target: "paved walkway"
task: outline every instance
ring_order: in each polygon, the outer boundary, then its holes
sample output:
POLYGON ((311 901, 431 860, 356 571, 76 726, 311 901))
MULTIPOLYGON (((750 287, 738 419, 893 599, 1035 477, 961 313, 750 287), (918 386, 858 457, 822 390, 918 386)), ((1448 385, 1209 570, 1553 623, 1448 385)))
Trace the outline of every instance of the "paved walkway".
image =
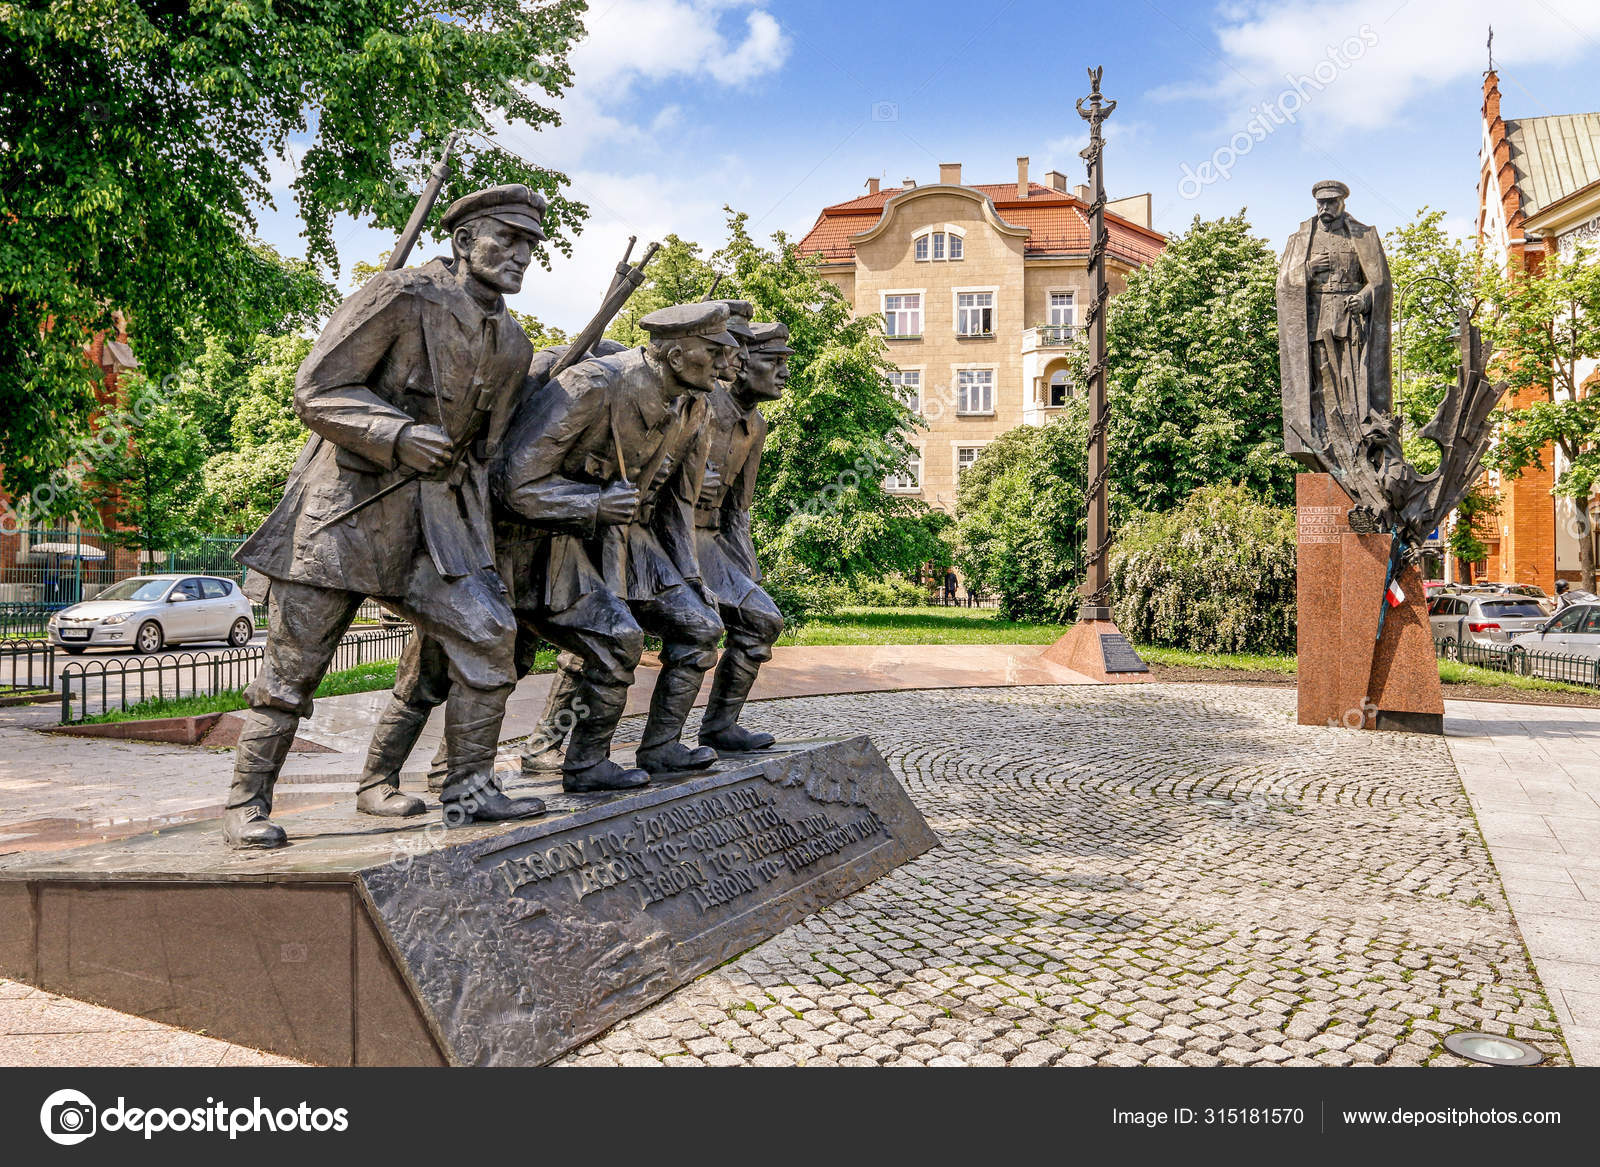
MULTIPOLYGON (((580 1054, 583 1061, 733 1057, 743 1061, 797 1060, 805 1054, 754 1030, 756 1013, 792 1039, 784 1019, 894 1040, 813 1045, 815 1057, 970 1061, 1270 1060, 1355 1061, 1429 1060, 1428 1017, 1401 1009, 1424 1002, 1452 1027, 1476 1021, 1533 1036, 1563 1060, 1549 1035, 1557 1018, 1579 1064, 1600 1064, 1600 710, 1448 702, 1447 741, 1293 726, 1291 691, 1196 685, 1080 687, 1082 678, 1037 659, 1043 645, 784 648, 763 672, 758 698, 845 692, 873 695, 783 701, 752 707, 752 722, 795 736, 859 729, 876 737, 947 845, 643 1013, 580 1054), (1223 944, 1224 961, 1263 962, 1249 1005, 1265 1033, 1238 1032, 1216 1017, 1186 1025, 1180 1014, 1216 1010, 1243 1021, 1238 985, 1209 965, 1195 920, 1230 917, 1243 904, 1260 926, 1223 944), (1344 899, 1332 931, 1305 932, 1306 919, 1362 883, 1366 899, 1386 894, 1409 907, 1423 895, 1439 935, 1416 942, 1344 899), (1239 883, 1228 849, 1185 850, 1220 813, 1234 830, 1262 832, 1290 848, 1252 857, 1269 876, 1239 883), (1054 1054, 973 1040, 998 1019, 1025 1030, 1048 1015, 1048 1033, 1085 1031, 1054 1054), (1306 968, 1307 957, 1350 959, 1356 935, 1384 988, 1366 996, 1306 968), (1213 757, 1214 804, 1172 806, 1202 751, 1216 748, 1218 726, 1255 726, 1213 757), (1296 976, 1345 1008, 1343 1017, 1302 1006, 1271 1017, 1272 980, 1296 976), (1331 781, 1347 765, 1396 766, 1396 775, 1358 774, 1349 788, 1389 806, 1388 818, 1363 818, 1331 781), (1330 885, 1297 858, 1305 825, 1330 826, 1355 810, 1323 850, 1304 851, 1346 873, 1330 885), (1150 925, 1144 891, 1181 920, 1155 938, 1157 950, 1103 939, 1150 925), (1506 889, 1503 897, 1460 794, 1463 783, 1506 889), (1101 1000, 1043 990, 1065 970, 1101 1000), (1550 998, 1528 977, 1508 898, 1550 998), (953 1043, 898 1039, 945 1030, 959 1016, 966 1037, 953 1043), (1046 880, 1009 907, 1005 888, 1032 873, 1046 880), (1316 1017, 1333 1043, 1306 1049, 1298 1034, 1316 1017), (1400 836, 1423 849, 1400 864, 1380 842, 1400 836), (1198 977, 1215 1001, 1186 998, 1180 976, 1198 977), (1179 985, 1165 1002, 1140 995, 1162 977, 1179 985), (847 981, 886 1003, 874 1010, 838 988, 847 981), (1261 883, 1293 893, 1263 907, 1254 891, 1261 883), (995 974, 1020 962, 1031 971, 1020 986, 995 974), (1163 780, 1140 765, 1182 755, 1163 780), (1000 985, 1035 1002, 991 1003, 1000 985), (1093 950, 1098 982, 1071 962, 1093 950), (954 874, 917 872, 919 865, 954 863, 954 874), (1052 954, 1032 964, 1005 946, 1052 954), (1266 958, 1293 952, 1297 974, 1266 958), (1081 786, 1084 767, 1111 780, 1081 786), (871 913, 891 922, 868 936, 871 913), (906 689, 961 689, 958 693, 892 693, 906 689), (1291 765, 1268 780, 1259 766, 1291 765), (977 686, 1051 686, 985 691, 977 686)), ((145 830, 162 816, 211 817, 228 776, 231 752, 42 737, 8 719, 0 727, 0 849, 45 849, 145 830)), ((219 1064, 234 1047, 0 982, 0 1063, 219 1064)), ((324 700, 305 732, 340 752, 299 758, 285 798, 311 801, 342 797, 382 693, 324 700)), ((548 677, 529 677, 515 696, 506 736, 527 733, 542 707, 548 677)), ((634 717, 618 740, 638 736, 634 717)))
POLYGON ((1577 1063, 1600 1066, 1600 709, 1458 702, 1447 705, 1447 741, 1518 922, 1577 1063))

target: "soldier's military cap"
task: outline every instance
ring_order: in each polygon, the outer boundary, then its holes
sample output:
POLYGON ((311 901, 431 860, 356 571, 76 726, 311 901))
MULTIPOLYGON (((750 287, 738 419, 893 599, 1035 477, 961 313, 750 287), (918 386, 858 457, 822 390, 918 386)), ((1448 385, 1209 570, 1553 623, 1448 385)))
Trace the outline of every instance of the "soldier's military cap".
POLYGON ((1347 185, 1337 180, 1330 179, 1319 181, 1313 186, 1312 191, 1314 198, 1320 198, 1336 196, 1345 200, 1349 197, 1350 191, 1347 185))
POLYGON ((748 345, 752 351, 775 355, 790 354, 796 351, 788 346, 789 332, 787 326, 779 322, 756 322, 751 325, 753 336, 748 345))
POLYGON ((529 233, 541 240, 547 238, 541 224, 548 203, 542 195, 523 184, 505 184, 490 187, 465 195, 451 204, 444 213, 441 224, 447 232, 453 232, 458 227, 484 217, 492 217, 529 233))
POLYGON ((675 305, 657 310, 640 319, 639 324, 650 336, 653 341, 699 336, 718 344, 736 345, 738 340, 728 332, 729 312, 725 301, 709 301, 675 305))
POLYGON ((750 317, 754 314, 754 307, 751 302, 743 300, 724 300, 720 302, 727 306, 729 313, 728 332, 748 343, 751 339, 750 317))

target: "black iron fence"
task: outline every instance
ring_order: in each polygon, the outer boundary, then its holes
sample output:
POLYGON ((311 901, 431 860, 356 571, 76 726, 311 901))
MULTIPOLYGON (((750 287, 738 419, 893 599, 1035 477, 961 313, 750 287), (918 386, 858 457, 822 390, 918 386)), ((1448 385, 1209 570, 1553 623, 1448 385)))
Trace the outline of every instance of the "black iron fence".
POLYGON ((1600 659, 1571 654, 1529 649, 1521 645, 1490 645, 1446 639, 1434 641, 1436 654, 1439 658, 1513 674, 1578 685, 1600 687, 1600 659))
MULTIPOLYGON (((222 651, 179 652, 132 658, 105 658, 68 662, 60 672, 61 722, 65 724, 156 699, 215 695, 244 688, 256 677, 264 659, 264 648, 256 646, 222 651)), ((413 630, 408 623, 374 630, 348 633, 336 648, 330 671, 398 659, 413 630)))
POLYGON ((44 636, 48 619, 52 612, 59 610, 60 605, 51 605, 36 603, 0 602, 0 637, 13 638, 44 636))
POLYGON ((25 637, 0 639, 0 692, 52 691, 54 680, 55 647, 49 641, 25 637))

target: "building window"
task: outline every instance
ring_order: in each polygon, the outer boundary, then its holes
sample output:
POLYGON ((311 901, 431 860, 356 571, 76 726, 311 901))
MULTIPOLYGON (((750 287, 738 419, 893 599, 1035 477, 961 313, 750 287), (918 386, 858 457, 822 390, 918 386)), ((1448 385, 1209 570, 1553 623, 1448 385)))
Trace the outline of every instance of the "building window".
POLYGON ((921 294, 899 294, 884 296, 884 313, 886 334, 891 337, 913 337, 921 334, 921 294))
POLYGON ((932 246, 933 250, 932 257, 935 260, 942 260, 945 258, 946 246, 946 235, 942 232, 935 232, 932 236, 932 246))
POLYGON ((957 386, 958 394, 957 414, 992 414, 994 410, 994 369, 964 369, 957 371, 957 386))
POLYGON ((914 257, 916 261, 927 261, 929 258, 929 236, 925 234, 916 238, 914 242, 914 257))
POLYGON ((957 334, 965 336, 988 336, 994 333, 994 292, 958 292, 956 297, 957 319, 957 334))
POLYGON ((1052 374, 1049 382, 1048 405, 1052 407, 1061 407, 1066 405, 1071 395, 1067 371, 1063 369, 1052 374))
POLYGON ((1049 295, 1049 316, 1048 323, 1053 326, 1071 327, 1075 325, 1075 294, 1071 291, 1051 291, 1049 295))
POLYGON ((955 464, 957 477, 974 463, 981 449, 981 446, 957 446, 956 451, 956 457, 955 464))
POLYGON ((926 230, 914 238, 914 259, 919 262, 932 261, 960 261, 964 255, 964 241, 960 233, 948 227, 944 230, 936 231, 926 230))
POLYGON ((949 259, 952 261, 962 260, 964 251, 964 241, 960 235, 951 232, 949 239, 949 259))
POLYGON ((884 489, 893 493, 913 493, 920 492, 921 464, 921 454, 917 453, 909 457, 906 471, 900 474, 891 474, 885 478, 884 489))
POLYGON ((902 369, 893 371, 889 376, 901 399, 913 413, 922 413, 921 369, 902 369))

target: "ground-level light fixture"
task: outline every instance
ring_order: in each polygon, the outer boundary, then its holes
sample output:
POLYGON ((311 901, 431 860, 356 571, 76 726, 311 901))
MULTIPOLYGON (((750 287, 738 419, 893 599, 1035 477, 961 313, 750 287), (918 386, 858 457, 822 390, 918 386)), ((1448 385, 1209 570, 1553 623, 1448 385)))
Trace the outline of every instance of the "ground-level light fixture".
POLYGON ((1543 1060, 1544 1054, 1528 1044, 1506 1036, 1477 1032, 1457 1032, 1445 1036, 1443 1043, 1447 1050, 1457 1055, 1482 1064, 1506 1066, 1526 1066, 1536 1064, 1543 1060))

